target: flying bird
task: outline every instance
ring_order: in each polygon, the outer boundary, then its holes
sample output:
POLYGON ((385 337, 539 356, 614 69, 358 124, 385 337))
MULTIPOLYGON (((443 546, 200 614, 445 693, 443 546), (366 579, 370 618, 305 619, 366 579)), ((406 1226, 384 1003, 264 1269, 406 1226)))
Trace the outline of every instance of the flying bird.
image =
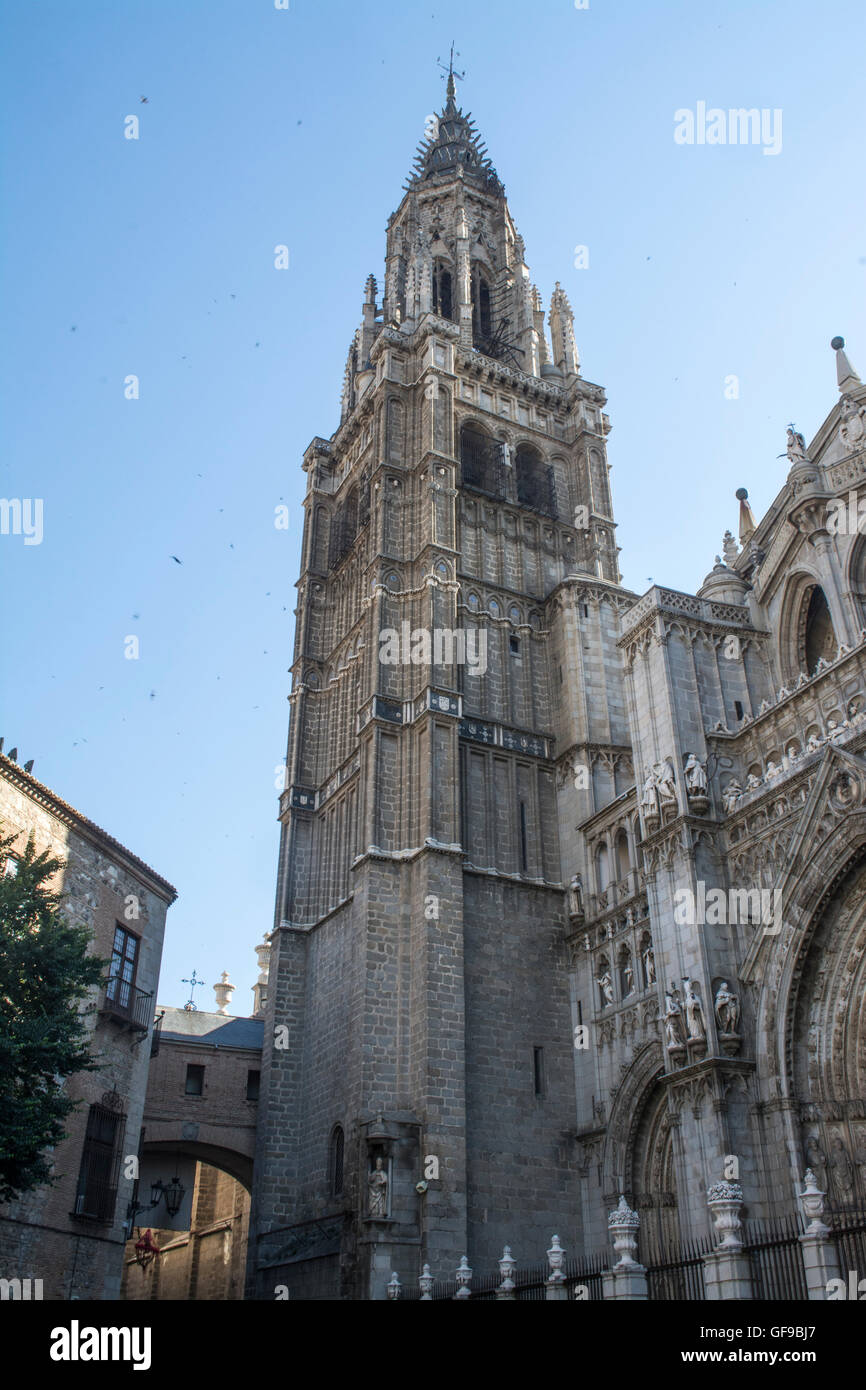
POLYGON ((180 564, 184 563, 174 555, 173 555, 169 558, 172 558, 176 563, 180 564))
POLYGON ((144 104, 148 104, 149 100, 146 96, 142 95, 140 98, 140 103, 144 104))

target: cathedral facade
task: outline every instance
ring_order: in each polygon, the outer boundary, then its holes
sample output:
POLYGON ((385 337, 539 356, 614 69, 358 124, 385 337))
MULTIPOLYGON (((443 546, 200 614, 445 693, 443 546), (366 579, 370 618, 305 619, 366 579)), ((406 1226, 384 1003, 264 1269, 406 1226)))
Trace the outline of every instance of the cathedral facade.
POLYGON ((339 428, 305 451, 306 493, 276 909, 271 944, 247 1284, 250 1297, 381 1298, 392 1273, 414 1284, 423 1264, 449 1278, 464 1254, 478 1273, 492 1272, 506 1242, 523 1258, 539 1259, 555 1231, 572 1254, 607 1245, 607 1214, 622 1194, 641 1217, 641 1240, 661 1245, 708 1233, 707 1188, 737 1180, 750 1216, 792 1212, 807 1166, 840 1209, 863 1203, 866 1150, 866 544, 858 526, 857 488, 866 480, 866 392, 836 339, 839 397, 811 444, 790 430, 788 481, 758 525, 743 496, 739 531, 695 596, 655 586, 641 597, 621 585, 606 453, 605 391, 582 378, 569 300, 557 284, 546 315, 500 182, 449 77, 447 103, 429 132, 387 234, 384 295, 371 275, 346 368, 339 428))

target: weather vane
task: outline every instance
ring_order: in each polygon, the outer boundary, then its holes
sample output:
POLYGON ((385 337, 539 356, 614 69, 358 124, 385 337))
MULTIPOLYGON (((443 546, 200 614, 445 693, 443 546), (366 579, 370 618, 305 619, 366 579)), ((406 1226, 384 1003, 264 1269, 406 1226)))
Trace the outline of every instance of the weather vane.
POLYGON ((207 983, 197 978, 195 969, 189 979, 183 979, 181 983, 188 983, 191 987, 190 997, 184 1007, 185 1011, 196 1011, 196 1007, 194 1001, 194 989, 199 985, 203 985, 207 983))
POLYGON ((465 71, 461 72, 454 70, 453 61, 455 56, 460 57, 459 51, 455 50, 453 40, 450 51, 449 65, 447 69, 441 59, 437 57, 437 63, 442 70, 443 77, 451 79, 456 78, 461 81, 465 80, 465 71))

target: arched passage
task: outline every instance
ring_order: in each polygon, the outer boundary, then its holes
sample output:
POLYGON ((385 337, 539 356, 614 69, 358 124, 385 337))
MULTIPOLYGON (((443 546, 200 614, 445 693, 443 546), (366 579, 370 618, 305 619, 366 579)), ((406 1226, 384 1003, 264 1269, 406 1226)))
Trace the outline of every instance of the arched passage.
POLYGON ((140 1155, 140 1176, 135 1188, 133 1229, 125 1251, 121 1297, 127 1300, 230 1300, 243 1298, 249 1220, 252 1159, 247 1155, 211 1143, 180 1138, 143 1144, 140 1155), (136 1243, 146 1229, 160 1254, 143 1266, 137 1256, 136 1243))

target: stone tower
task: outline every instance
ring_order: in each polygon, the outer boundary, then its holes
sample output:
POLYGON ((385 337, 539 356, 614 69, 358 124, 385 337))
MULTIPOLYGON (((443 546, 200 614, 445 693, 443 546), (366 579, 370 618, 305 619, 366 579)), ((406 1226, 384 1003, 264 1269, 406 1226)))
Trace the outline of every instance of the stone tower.
MULTIPOLYGON (((548 326, 501 183, 448 76, 447 103, 421 145, 403 200, 388 222, 383 303, 371 274, 348 358, 337 431, 313 439, 302 460, 307 479, 277 897, 268 980, 262 1089, 252 1217, 249 1292, 270 1299, 282 1284, 295 1297, 381 1298, 392 1272, 413 1283, 425 1261, 437 1277, 451 1277, 462 1255, 480 1270, 491 1270, 506 1241, 535 1260, 556 1231, 573 1254, 583 1239, 575 1107, 575 1030, 588 1006, 569 986, 569 953, 589 868, 574 828, 633 785, 618 615, 635 601, 620 585, 605 444, 604 392, 581 378, 571 305, 560 284, 553 291, 548 326)), ((597 1101, 582 1069, 587 1107, 597 1101)))

